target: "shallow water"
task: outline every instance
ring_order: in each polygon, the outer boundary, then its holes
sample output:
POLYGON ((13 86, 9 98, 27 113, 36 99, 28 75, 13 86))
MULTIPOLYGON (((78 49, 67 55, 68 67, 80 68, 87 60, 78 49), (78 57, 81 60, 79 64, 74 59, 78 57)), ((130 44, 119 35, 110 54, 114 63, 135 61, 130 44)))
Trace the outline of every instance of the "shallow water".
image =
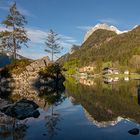
MULTIPOLYGON (((65 83, 65 91, 61 93, 61 96, 57 96, 55 92, 50 96, 46 95, 34 97, 34 101, 40 105, 39 112, 40 110, 40 114, 39 118, 29 118, 22 121, 16 120, 17 127, 13 128, 12 121, 7 123, 0 117, 0 140, 16 140, 20 139, 27 140, 50 140, 78 140, 76 139, 85 140, 120 140, 140 140, 140 134, 136 135, 132 135, 127 132, 134 128, 140 129, 140 114, 139 95, 138 90, 140 81, 133 81, 135 80, 127 81, 120 81, 111 83, 107 83, 97 79, 93 80, 90 79, 92 84, 87 84, 86 82, 76 81, 75 79, 69 78, 65 83)), ((22 97, 16 95, 16 89, 11 94, 10 99, 17 100, 22 97)), ((25 96, 27 97, 34 93, 29 93, 25 96)), ((46 93, 49 91, 45 91, 46 93)))

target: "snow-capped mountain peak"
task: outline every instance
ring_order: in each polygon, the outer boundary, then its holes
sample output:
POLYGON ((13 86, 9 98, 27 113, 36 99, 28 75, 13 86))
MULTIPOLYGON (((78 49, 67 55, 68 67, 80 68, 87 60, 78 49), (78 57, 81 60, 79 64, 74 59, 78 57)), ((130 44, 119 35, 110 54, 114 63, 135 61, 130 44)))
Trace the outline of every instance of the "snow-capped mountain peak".
POLYGON ((94 32, 99 29, 102 29, 116 32, 117 34, 121 34, 125 32, 128 32, 126 31, 121 31, 118 29, 117 28, 117 27, 111 25, 110 27, 108 24, 104 23, 102 24, 100 23, 96 25, 91 28, 86 34, 84 38, 84 41, 88 40, 86 39, 89 38, 90 35, 94 32))

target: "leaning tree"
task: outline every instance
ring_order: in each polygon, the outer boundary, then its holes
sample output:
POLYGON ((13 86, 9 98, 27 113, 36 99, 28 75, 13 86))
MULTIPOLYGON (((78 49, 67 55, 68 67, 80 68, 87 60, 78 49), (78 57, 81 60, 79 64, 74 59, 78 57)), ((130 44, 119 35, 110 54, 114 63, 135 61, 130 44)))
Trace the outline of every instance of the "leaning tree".
POLYGON ((9 49, 13 54, 15 60, 16 58, 17 50, 18 50, 19 48, 20 50, 23 45, 27 46, 27 43, 29 39, 28 39, 26 31, 24 27, 27 22, 24 16, 19 12, 17 8, 16 3, 14 3, 10 8, 9 13, 5 20, 1 22, 3 23, 2 24, 7 28, 6 30, 1 32, 0 35, 1 42, 0 44, 0 48, 5 49, 9 49))

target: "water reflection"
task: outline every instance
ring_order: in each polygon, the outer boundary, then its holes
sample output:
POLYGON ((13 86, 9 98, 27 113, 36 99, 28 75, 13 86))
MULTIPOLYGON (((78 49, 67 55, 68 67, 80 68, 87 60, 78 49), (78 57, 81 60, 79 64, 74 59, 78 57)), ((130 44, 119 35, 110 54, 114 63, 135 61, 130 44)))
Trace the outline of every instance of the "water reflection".
MULTIPOLYGON (((84 140, 89 134, 89 138, 94 139, 95 134, 92 132, 98 131, 99 137, 103 133, 106 137, 111 136, 106 132, 112 128, 115 135, 117 133, 114 128, 121 123, 121 127, 125 125, 121 122, 135 122, 140 123, 140 87, 139 88, 140 82, 138 81, 130 80, 126 82, 122 81, 122 80, 106 84, 103 79, 87 79, 79 81, 79 83, 76 79, 70 78, 65 82, 65 88, 63 85, 58 87, 42 86, 37 89, 33 87, 25 87, 23 86, 13 89, 7 94, 8 96, 7 100, 11 100, 12 102, 16 102, 23 97, 36 103, 40 106, 41 116, 37 119, 30 118, 23 121, 15 120, 2 114, 0 117, 0 139, 16 139, 14 140, 23 139, 28 139, 32 138, 39 139, 69 139, 67 135, 77 136, 79 138, 83 138, 79 136, 79 132, 83 131, 84 140), (89 119, 92 125, 88 126, 89 122, 89 119), (66 131, 70 129, 70 133, 66 131), (66 87, 66 92, 64 95, 65 89, 66 87), (68 95, 67 101, 65 99, 68 95), (69 102, 71 104, 65 104, 69 102), (62 136, 63 133, 66 136, 62 136), (36 127, 38 129, 35 131, 36 127), (32 134, 31 132, 36 132, 32 134), (91 138, 90 135, 94 137, 91 138)), ((131 128, 131 126, 128 126, 129 130, 122 130, 126 134, 131 128)), ((2 99, 3 97, 6 101, 6 97, 0 96, 2 99)), ((0 95, 3 95, 2 91, 0 95)))
POLYGON ((52 108, 52 113, 51 114, 46 116, 45 118, 46 122, 45 126, 47 129, 47 133, 48 133, 50 138, 52 139, 54 136, 58 134, 58 133, 61 129, 57 127, 59 126, 57 126, 60 120, 60 114, 58 113, 54 113, 53 110, 53 106, 52 108))
POLYGON ((24 138, 26 134, 26 130, 27 132, 28 127, 25 122, 27 121, 25 121, 19 122, 19 121, 13 118, 7 116, 1 113, 0 114, 0 139, 12 138, 13 140, 17 140, 21 139, 20 140, 24 139, 24 138))
POLYGON ((68 96, 72 96, 74 98, 76 102, 80 104, 84 107, 86 116, 91 120, 91 117, 95 125, 100 126, 107 126, 116 124, 116 122, 119 122, 120 118, 128 119, 134 120, 140 123, 140 105, 139 107, 140 99, 140 89, 138 88, 139 82, 139 81, 130 80, 129 82, 120 81, 118 82, 114 82, 110 84, 106 84, 103 79, 94 79, 94 86, 89 86, 81 84, 82 83, 75 84, 75 79, 69 78, 65 83, 66 88, 67 90, 68 96))
MULTIPOLYGON (((4 101, 2 100, 3 98, 5 102, 6 101, 10 101, 12 103, 16 102, 23 98, 34 101, 35 103, 39 105, 39 107, 45 111, 46 111, 46 115, 44 117, 45 122, 44 125, 47 129, 47 132, 46 132, 50 137, 51 138, 55 135, 56 135, 58 130, 60 130, 57 128, 57 124, 60 120, 60 114, 54 111, 54 107, 59 105, 64 101, 66 97, 64 95, 65 88, 63 85, 54 87, 48 86, 40 86, 37 90, 37 88, 31 86, 25 87, 22 84, 21 87, 16 87, 12 89, 8 90, 8 92, 4 91, 6 90, 1 90, 3 87, 0 88, 0 96, 1 100, 0 101, 4 101), (49 110, 51 110, 50 114, 49 111, 49 110)), ((24 139, 24 138, 26 135, 27 128, 28 128, 26 124, 27 124, 28 119, 26 119, 23 121, 13 118, 7 116, 2 113, 0 113, 0 139, 7 139, 9 138, 15 140, 24 139)))
POLYGON ((50 107, 50 112, 45 116, 45 120, 46 122, 45 127, 47 128, 47 132, 50 138, 53 138, 56 134, 57 136, 58 131, 60 131, 60 128, 57 127, 58 122, 59 124, 60 118, 60 114, 56 112, 54 112, 54 107, 60 105, 65 99, 66 98, 63 93, 65 89, 63 85, 62 85, 59 87, 54 88, 48 87, 41 88, 44 89, 40 91, 39 97, 45 99, 46 105, 47 103, 50 107))

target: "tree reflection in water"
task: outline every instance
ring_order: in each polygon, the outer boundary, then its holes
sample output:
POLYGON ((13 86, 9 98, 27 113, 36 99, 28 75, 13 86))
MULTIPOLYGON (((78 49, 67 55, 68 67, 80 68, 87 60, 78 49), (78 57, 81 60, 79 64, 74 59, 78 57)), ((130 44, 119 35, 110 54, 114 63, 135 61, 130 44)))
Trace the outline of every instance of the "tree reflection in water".
MULTIPOLYGON (((55 112, 54 109, 54 107, 60 105, 64 100, 65 99, 64 94, 65 88, 62 83, 59 83, 59 82, 54 86, 55 85, 51 86, 53 87, 44 85, 45 86, 40 87, 40 89, 36 89, 36 93, 38 94, 34 94, 34 96, 38 96, 35 98, 39 99, 43 99, 43 102, 45 99, 45 103, 44 108, 46 105, 51 107, 50 108, 51 113, 46 113, 48 114, 45 118, 46 122, 45 126, 50 137, 50 138, 57 134, 60 130, 57 126, 57 125, 60 120, 60 114, 55 112)), ((12 137, 13 140, 21 140, 25 138, 26 133, 27 129, 26 120, 25 121, 21 121, 14 118, 8 117, 6 115, 2 114, 4 117, 0 116, 0 139, 8 139, 12 137)), ((17 91, 19 91, 19 93, 17 94, 13 94, 13 92, 16 93, 16 89, 11 89, 7 91, 1 90, 1 87, 0 90, 0 98, 13 102, 17 101, 22 98, 28 98, 30 99, 30 95, 32 95, 33 94, 27 94, 27 97, 26 94, 18 94, 20 93, 22 93, 22 86, 20 90, 20 87, 19 87, 17 91), (18 95, 15 100, 12 98, 16 96, 14 95, 18 95), (22 97, 20 96, 22 95, 22 97)), ((26 93, 26 91, 24 92, 26 93)), ((30 90, 29 91, 30 93, 30 90)))
POLYGON ((47 87, 49 86, 43 87, 41 88, 44 90, 41 90, 39 96, 41 97, 39 98, 44 98, 47 105, 48 104, 50 107, 50 112, 45 118, 46 122, 45 127, 47 128, 47 132, 50 138, 52 138, 59 133, 57 132, 61 130, 58 127, 58 122, 61 120, 60 115, 60 114, 54 111, 54 107, 59 105, 64 101, 66 97, 64 95, 65 88, 62 84, 61 86, 58 87, 57 85, 55 88, 47 87))
MULTIPOLYGON (((26 120, 21 122, 15 118, 9 117, 0 112, 0 139, 3 139, 12 138, 12 140, 21 140, 25 138, 23 137, 25 137, 28 126, 24 123, 26 123, 26 120)), ((11 100, 10 96, 12 93, 13 89, 8 88, 4 85, 5 86, 1 86, 0 89, 0 98, 5 100, 9 100, 7 101, 11 100)))
POLYGON ((18 120, 17 120, 14 118, 9 117, 1 113, 0 116, 0 139, 6 139, 12 137, 13 140, 21 140, 25 138, 23 137, 25 137, 28 126, 24 123, 26 123, 26 119, 25 121, 21 122, 18 120))
MULTIPOLYGON (((26 124, 26 121, 28 120, 21 121, 15 118, 10 117, 1 112, 0 113, 0 139, 9 139, 9 138, 13 140, 23 140, 25 138, 28 127, 26 124)), ((10 101, 8 102, 13 103, 13 101, 11 97, 12 93, 14 88, 10 88, 5 85, 1 85, 3 86, 0 86, 0 99, 4 99, 6 101, 10 101)))
POLYGON ((58 128, 57 125, 60 120, 60 114, 56 113, 51 113, 53 114, 48 115, 45 117, 46 121, 45 127, 46 127, 50 138, 53 138, 56 134, 57 136, 58 131, 62 130, 58 128))

